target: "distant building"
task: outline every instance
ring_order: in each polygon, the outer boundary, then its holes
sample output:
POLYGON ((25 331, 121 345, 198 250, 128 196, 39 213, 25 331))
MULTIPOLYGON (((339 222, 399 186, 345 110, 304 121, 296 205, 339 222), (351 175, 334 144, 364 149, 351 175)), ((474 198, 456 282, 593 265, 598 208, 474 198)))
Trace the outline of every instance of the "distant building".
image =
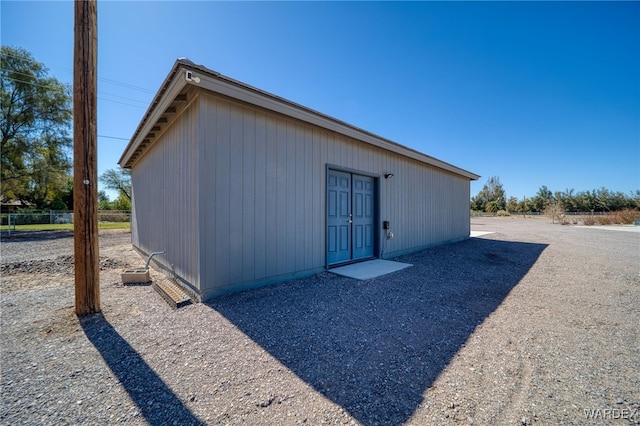
POLYGON ((27 201, 15 200, 13 201, 4 201, 0 203, 0 211, 2 214, 15 213, 21 208, 33 207, 33 203, 27 201))
POLYGON ((470 231, 470 182, 480 176, 305 107, 234 80, 183 58, 175 63, 119 161, 120 166, 132 169, 132 242, 143 254, 167 250, 155 259, 203 300, 222 294, 314 274, 340 264, 374 258, 389 258, 433 246, 468 238, 470 231))

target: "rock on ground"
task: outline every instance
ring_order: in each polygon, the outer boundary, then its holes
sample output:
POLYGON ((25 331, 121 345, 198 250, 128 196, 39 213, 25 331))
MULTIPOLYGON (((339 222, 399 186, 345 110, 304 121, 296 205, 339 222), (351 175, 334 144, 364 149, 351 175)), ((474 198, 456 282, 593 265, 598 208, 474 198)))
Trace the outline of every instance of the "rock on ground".
MULTIPOLYGON (((422 425, 463 424, 640 424, 640 272, 638 260, 640 241, 638 234, 553 225, 542 219, 473 218, 472 229, 494 233, 398 258, 415 266, 374 280, 356 281, 328 273, 172 310, 149 286, 122 286, 119 275, 122 269, 145 264, 130 246, 130 234, 121 231, 101 232, 101 291, 102 313, 79 318, 74 314, 73 243, 69 236, 2 241, 0 302, 1 386, 0 425, 39 424, 213 424, 288 425, 303 424, 422 425)), ((154 281, 167 278, 152 270, 154 281)))

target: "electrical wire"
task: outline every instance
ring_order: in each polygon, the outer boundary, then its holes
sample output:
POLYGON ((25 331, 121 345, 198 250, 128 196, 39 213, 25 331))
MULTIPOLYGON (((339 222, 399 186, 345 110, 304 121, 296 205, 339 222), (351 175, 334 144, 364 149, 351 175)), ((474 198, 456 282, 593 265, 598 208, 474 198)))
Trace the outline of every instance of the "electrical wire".
MULTIPOLYGON (((13 81, 14 81, 39 87, 48 88, 52 88, 52 85, 45 85, 32 82, 25 81, 10 77, 5 77, 13 81)), ((139 106, 135 105, 104 98, 99 97, 98 99, 118 103, 135 107, 146 108, 143 106, 139 106)), ((117 140, 130 141, 126 138, 104 135, 96 135, 101 138, 113 139, 117 140)), ((133 101, 138 102, 144 103, 145 102, 121 96, 103 92, 98 92, 105 95, 117 97, 133 101)), ((32 76, 29 74, 9 70, 2 68, 0 70, 10 72, 28 77, 32 76)), ((14 57, 16 57, 12 55, 6 55, 14 57)))
POLYGON ((98 97, 99 100, 101 100, 119 104, 143 109, 147 108, 146 106, 136 105, 124 102, 108 99, 102 97, 98 97))
MULTIPOLYGON (((98 91, 98 94, 106 95, 123 99, 144 104, 148 104, 148 102, 123 96, 105 92, 103 91, 98 91)), ((33 77, 33 74, 24 73, 17 71, 11 70, 4 68, 0 68, 0 71, 5 71, 14 74, 16 74, 30 78, 33 77)), ((28 84, 37 85, 41 87, 50 87, 47 85, 40 85, 36 83, 19 80, 15 78, 7 76, 6 78, 23 83, 28 84)), ((60 83, 63 84, 65 83, 60 83)))
MULTIPOLYGON (((141 105, 137 105, 129 103, 114 100, 102 97, 98 97, 97 99, 101 100, 120 104, 137 108, 144 109, 148 107, 141 105)), ((54 86, 48 85, 44 85, 32 82, 29 82, 10 77, 6 77, 7 79, 18 82, 44 88, 54 88, 54 86)), ((115 96, 127 99, 130 99, 116 95, 106 94, 110 96, 115 96)), ((131 99, 132 100, 136 102, 144 103, 143 101, 139 101, 131 99)), ((103 93, 99 92, 97 93, 103 93)))
POLYGON ((103 135, 96 135, 100 138, 104 138, 120 140, 128 141, 131 139, 126 138, 118 137, 103 135))
POLYGON ((149 102, 126 97, 124 96, 117 95, 101 91, 98 91, 98 93, 104 95, 111 96, 127 100, 134 102, 138 102, 147 105, 149 102))
MULTIPOLYGON (((155 94, 155 91, 138 86, 105 77, 97 76, 97 79, 104 82, 135 90, 151 94, 155 94)), ((2 55, 11 57, 16 59, 25 60, 25 57, 18 56, 3 52, 2 55)), ((66 72, 73 73, 73 69, 65 67, 52 67, 66 72)), ((43 70, 47 72, 48 68, 44 64, 40 64, 43 65, 43 70)))
POLYGON ((31 85, 50 89, 51 88, 55 88, 55 86, 47 84, 47 85, 35 83, 21 80, 12 77, 8 77, 8 75, 6 78, 13 81, 17 82, 31 85))
POLYGON ((112 84, 127 88, 141 91, 147 93, 152 94, 156 93, 154 91, 147 89, 142 88, 138 86, 133 85, 104 77, 98 77, 98 81, 99 80, 112 84))

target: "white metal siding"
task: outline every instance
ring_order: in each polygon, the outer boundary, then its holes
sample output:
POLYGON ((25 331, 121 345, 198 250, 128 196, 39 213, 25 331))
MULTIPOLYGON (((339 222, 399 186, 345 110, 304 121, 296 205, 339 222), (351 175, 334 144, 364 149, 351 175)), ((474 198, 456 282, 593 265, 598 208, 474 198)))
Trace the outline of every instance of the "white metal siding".
MULTIPOLYGON (((275 113, 210 94, 201 94, 201 163, 201 244, 193 240, 192 245, 201 247, 203 273, 201 287, 205 297, 256 283, 285 279, 294 275, 322 269, 325 264, 325 218, 326 170, 327 164, 380 176, 380 221, 389 220, 396 238, 386 241, 385 257, 467 237, 469 233, 469 179, 400 155, 275 113), (393 173, 394 177, 385 181, 384 173, 393 173)), ((380 223, 377 231, 382 236, 380 223)))

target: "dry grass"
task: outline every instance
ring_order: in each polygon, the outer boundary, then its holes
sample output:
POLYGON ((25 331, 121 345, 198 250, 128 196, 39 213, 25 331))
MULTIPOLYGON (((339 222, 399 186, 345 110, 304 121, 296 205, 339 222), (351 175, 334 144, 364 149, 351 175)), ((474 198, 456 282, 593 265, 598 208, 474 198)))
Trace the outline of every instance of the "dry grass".
POLYGON ((627 209, 622 211, 614 212, 604 215, 593 215, 571 216, 561 215, 559 218, 559 223, 563 225, 582 225, 586 226, 601 225, 630 225, 634 224, 635 220, 640 219, 640 211, 627 209))
POLYGON ((625 210, 613 213, 613 217, 614 219, 613 223, 620 224, 633 224, 636 219, 640 219, 640 211, 627 209, 625 210))

